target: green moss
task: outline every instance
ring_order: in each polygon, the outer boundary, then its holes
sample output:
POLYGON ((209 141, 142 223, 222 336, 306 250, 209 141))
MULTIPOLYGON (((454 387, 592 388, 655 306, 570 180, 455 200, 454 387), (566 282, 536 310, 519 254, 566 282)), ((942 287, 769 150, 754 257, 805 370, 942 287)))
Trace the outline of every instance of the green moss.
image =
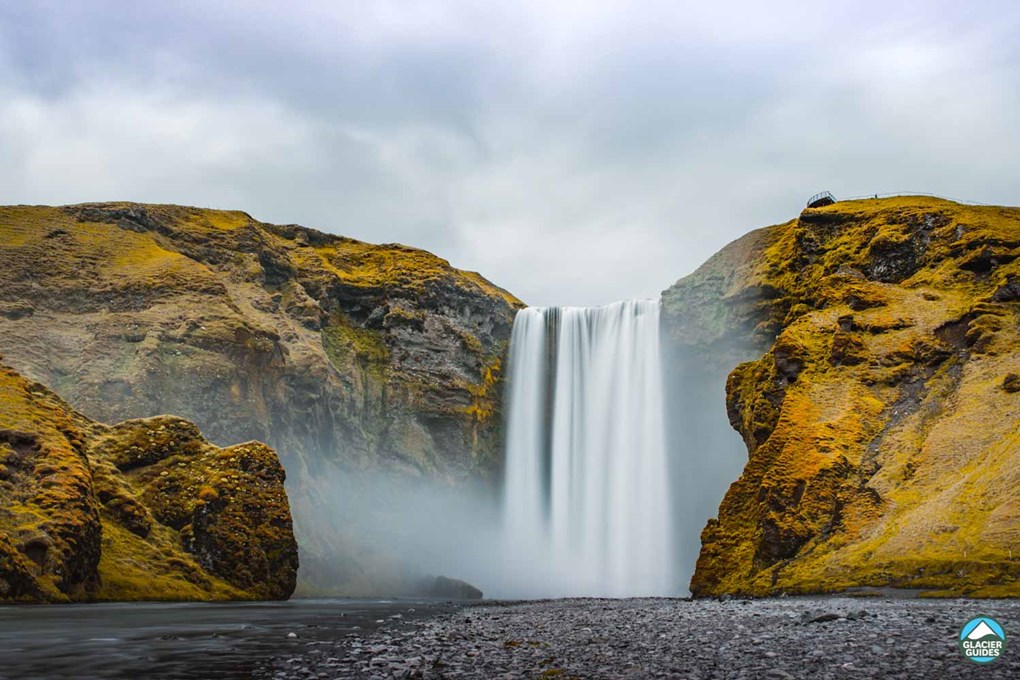
POLYGON ((385 380, 388 368, 389 351, 380 331, 356 327, 342 314, 338 313, 331 316, 328 323, 321 331, 322 344, 332 364, 339 368, 357 366, 364 370, 374 379, 381 382, 385 380))
POLYGON ((104 522, 103 550, 99 568, 102 586, 96 596, 98 600, 117 601, 195 601, 248 599, 249 595, 205 571, 177 545, 174 533, 163 527, 157 528, 157 535, 145 540, 126 530, 116 522, 104 522))

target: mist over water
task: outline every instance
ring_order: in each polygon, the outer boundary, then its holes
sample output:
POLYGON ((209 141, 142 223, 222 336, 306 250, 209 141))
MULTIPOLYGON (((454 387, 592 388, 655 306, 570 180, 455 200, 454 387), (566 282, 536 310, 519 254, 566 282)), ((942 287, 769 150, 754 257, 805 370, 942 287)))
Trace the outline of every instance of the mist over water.
POLYGON ((505 587, 519 596, 571 595, 611 596, 672 595, 684 590, 676 581, 670 473, 664 422, 665 411, 658 300, 636 300, 593 308, 526 308, 517 314, 510 345, 504 492, 505 587))
MULTIPOLYGON (((300 545, 327 560, 303 556, 304 595, 328 593, 358 596, 427 595, 428 576, 442 575, 466 580, 494 598, 597 596, 686 595, 700 546, 700 533, 747 460, 744 444, 727 420, 724 388, 729 362, 706 361, 664 340, 659 300, 639 300, 592 308, 528 308, 518 312, 512 332, 504 407, 504 467, 502 480, 441 480, 380 472, 322 471, 314 476, 315 496, 306 487, 293 495, 307 500, 295 513, 300 545)), ((753 357, 752 347, 734 354, 734 361, 753 357)))

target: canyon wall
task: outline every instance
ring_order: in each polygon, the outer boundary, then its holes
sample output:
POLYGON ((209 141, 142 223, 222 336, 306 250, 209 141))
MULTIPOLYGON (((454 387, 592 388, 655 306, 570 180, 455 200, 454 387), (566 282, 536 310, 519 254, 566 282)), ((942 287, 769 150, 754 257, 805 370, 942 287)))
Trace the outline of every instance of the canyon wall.
POLYGON ((285 465, 303 559, 302 575, 310 584, 361 583, 356 589, 370 590, 376 566, 369 557, 357 557, 344 513, 385 511, 386 502, 358 480, 368 474, 454 486, 469 479, 495 480, 499 469, 501 372, 513 316, 522 303, 476 274, 458 270, 431 253, 400 245, 373 245, 296 226, 263 224, 243 213, 172 206, 111 203, 60 207, 0 207, 0 349, 13 367, 53 389, 89 417, 106 422, 174 413, 197 424, 209 440, 223 446, 256 439, 275 447, 285 465))
POLYGON ((730 424, 741 434, 748 456, 742 473, 727 491, 717 514, 702 531, 702 548, 690 587, 695 595, 804 593, 890 586, 947 594, 987 596, 1019 594, 1020 563, 1012 555, 1020 534, 1020 209, 966 206, 934 198, 902 197, 848 202, 804 211, 796 220, 755 232, 734 244, 666 294, 671 342, 715 366, 737 359, 726 381, 725 404, 730 424), (750 341, 734 351, 730 336, 750 341))

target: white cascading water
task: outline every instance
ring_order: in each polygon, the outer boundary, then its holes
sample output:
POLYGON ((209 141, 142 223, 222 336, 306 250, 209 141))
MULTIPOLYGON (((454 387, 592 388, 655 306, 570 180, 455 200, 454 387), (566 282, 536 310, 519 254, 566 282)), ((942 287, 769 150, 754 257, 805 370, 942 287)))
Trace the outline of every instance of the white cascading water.
POLYGON ((510 578, 521 595, 581 595, 614 597, 675 594, 669 473, 666 451, 658 300, 636 300, 595 308, 526 308, 517 313, 510 343, 504 510, 510 578))

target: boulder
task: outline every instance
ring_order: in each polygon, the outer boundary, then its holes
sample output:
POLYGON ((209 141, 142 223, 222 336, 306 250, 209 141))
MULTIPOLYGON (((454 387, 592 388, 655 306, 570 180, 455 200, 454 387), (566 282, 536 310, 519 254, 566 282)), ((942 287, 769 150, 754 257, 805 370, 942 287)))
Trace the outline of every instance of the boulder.
POLYGON ((430 597, 450 599, 469 600, 474 600, 481 599, 483 595, 482 591, 470 584, 462 580, 450 578, 443 576, 436 576, 428 593, 430 597))

